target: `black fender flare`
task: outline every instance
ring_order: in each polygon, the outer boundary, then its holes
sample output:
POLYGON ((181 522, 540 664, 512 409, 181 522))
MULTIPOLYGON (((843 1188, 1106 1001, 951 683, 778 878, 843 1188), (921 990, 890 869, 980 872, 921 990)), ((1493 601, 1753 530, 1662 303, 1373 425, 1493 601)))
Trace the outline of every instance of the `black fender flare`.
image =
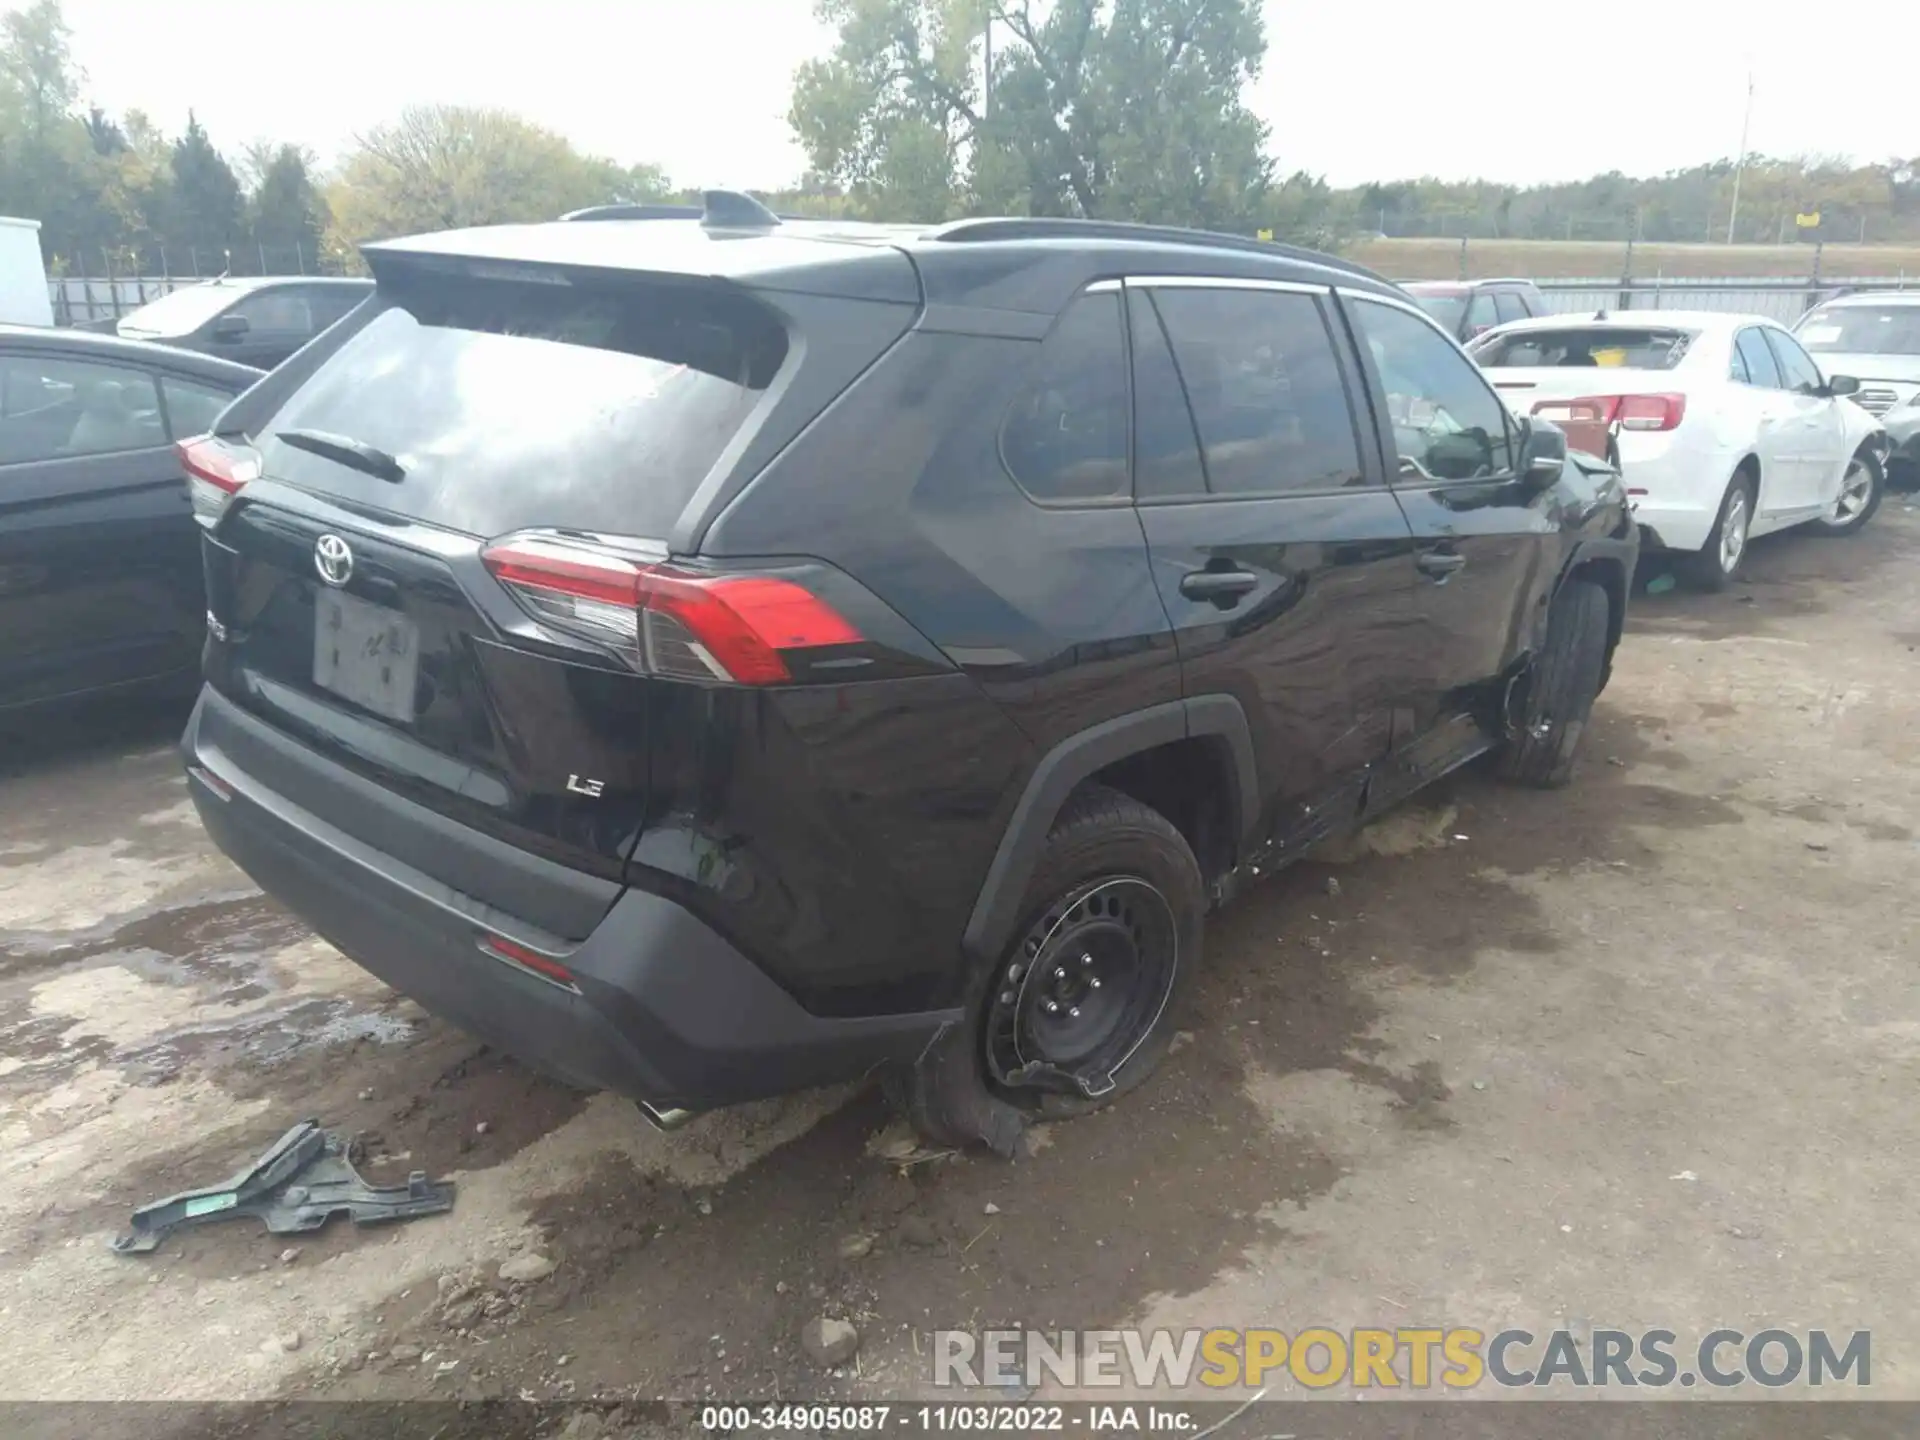
POLYGON ((1016 803, 982 883, 962 937, 963 951, 974 960, 997 957, 1010 941, 1021 902, 1047 836, 1069 794, 1085 780, 1115 762, 1171 742, 1189 738, 1215 738, 1222 744, 1230 769, 1233 834, 1242 841, 1259 819, 1261 794, 1250 728, 1240 702, 1232 696, 1215 694, 1168 702, 1111 718, 1059 741, 1040 758, 1016 803))
MULTIPOLYGON (((1620 579, 1618 601, 1609 617, 1609 633, 1606 663, 1601 682, 1603 690, 1610 677, 1613 655, 1624 633, 1625 615, 1632 589, 1639 551, 1638 536, 1630 532, 1625 536, 1592 536, 1585 538, 1573 547, 1554 582, 1552 598, 1557 599, 1561 588, 1584 566, 1597 561, 1618 568, 1620 579)), ((1536 636, 1535 650, 1543 637, 1549 607, 1542 607, 1539 618, 1540 634, 1536 636)))
POLYGON ((1613 616, 1613 640, 1617 642, 1624 619, 1625 600, 1630 592, 1639 550, 1638 537, 1630 534, 1626 536, 1590 536, 1581 539, 1568 551, 1533 618, 1528 643, 1528 654, 1536 654, 1545 636, 1550 608, 1569 579, 1583 566, 1595 561, 1607 562, 1619 568, 1622 584, 1620 613, 1613 616))

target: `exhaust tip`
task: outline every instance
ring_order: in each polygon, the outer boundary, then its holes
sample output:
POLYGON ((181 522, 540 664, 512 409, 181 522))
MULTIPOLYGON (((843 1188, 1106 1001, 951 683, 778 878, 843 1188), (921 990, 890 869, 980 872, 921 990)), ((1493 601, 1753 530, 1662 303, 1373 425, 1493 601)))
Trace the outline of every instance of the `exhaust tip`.
POLYGON ((669 1133, 680 1130, 701 1112, 687 1109, 658 1107, 646 1101, 637 1101, 637 1105, 644 1117, 658 1130, 669 1133))

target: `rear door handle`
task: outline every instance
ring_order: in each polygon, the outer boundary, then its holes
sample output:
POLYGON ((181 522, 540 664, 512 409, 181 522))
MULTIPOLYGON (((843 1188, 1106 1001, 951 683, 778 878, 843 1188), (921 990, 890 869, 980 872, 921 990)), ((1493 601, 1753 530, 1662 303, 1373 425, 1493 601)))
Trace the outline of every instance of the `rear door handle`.
POLYGON ((1201 570, 1186 574, 1181 580, 1179 590, 1187 599, 1231 603, 1259 586, 1259 577, 1253 573, 1241 570, 1201 570))
POLYGON ((1422 552, 1415 562, 1423 574, 1438 582, 1442 581, 1465 566, 1466 556, 1456 553, 1435 551, 1422 552))

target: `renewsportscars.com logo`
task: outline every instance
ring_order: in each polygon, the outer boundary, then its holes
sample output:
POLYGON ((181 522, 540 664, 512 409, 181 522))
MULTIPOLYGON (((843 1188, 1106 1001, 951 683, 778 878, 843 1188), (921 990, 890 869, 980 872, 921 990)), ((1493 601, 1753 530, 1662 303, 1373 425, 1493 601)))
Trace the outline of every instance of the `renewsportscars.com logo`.
POLYGON ((1851 1332, 1714 1329, 1687 1343, 1671 1330, 1594 1330, 1583 1336, 1561 1328, 1538 1336, 1528 1330, 1404 1327, 1339 1330, 1315 1326, 1290 1334, 1276 1329, 1156 1331, 935 1331, 931 1375, 935 1386, 1028 1386, 1162 1388, 1268 1386, 1288 1379, 1314 1390, 1343 1385, 1359 1389, 1471 1389, 1488 1383, 1509 1388, 1631 1388, 1871 1385, 1871 1332, 1851 1332))

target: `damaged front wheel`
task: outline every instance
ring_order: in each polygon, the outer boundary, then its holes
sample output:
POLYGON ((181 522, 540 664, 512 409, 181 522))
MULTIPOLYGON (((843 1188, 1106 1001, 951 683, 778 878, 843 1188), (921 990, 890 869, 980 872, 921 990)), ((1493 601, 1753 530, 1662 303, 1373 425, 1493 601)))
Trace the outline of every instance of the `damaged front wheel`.
POLYGON ((1181 1003, 1197 976, 1206 899, 1199 867, 1182 834, 1158 811, 1106 787, 1088 786, 1071 797, 1049 834, 1022 905, 1024 923, 1009 951, 975 980, 970 1025, 948 1033, 890 1088, 909 1118, 928 1138, 946 1144, 984 1143, 1009 1154, 1029 1119, 1065 1118, 1101 1107, 1138 1085, 1155 1069, 1170 1045, 1181 1003))

